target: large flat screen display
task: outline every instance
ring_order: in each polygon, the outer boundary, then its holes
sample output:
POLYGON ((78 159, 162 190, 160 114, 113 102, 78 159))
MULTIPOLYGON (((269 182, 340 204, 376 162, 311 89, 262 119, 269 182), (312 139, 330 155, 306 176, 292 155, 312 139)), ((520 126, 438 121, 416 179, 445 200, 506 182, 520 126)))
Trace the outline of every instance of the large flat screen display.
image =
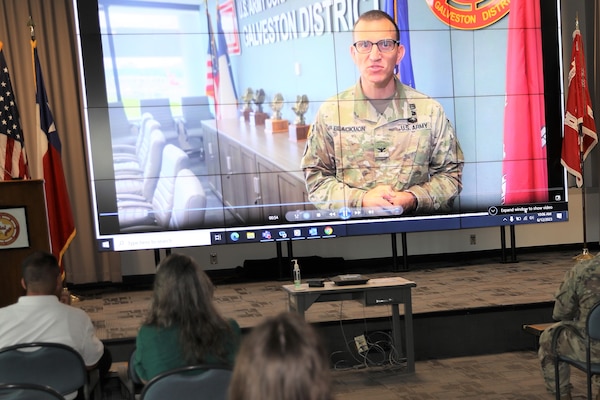
POLYGON ((554 222, 568 220, 566 176, 560 162, 563 100, 558 2, 542 0, 483 1, 399 0, 180 0, 75 0, 78 15, 82 73, 86 97, 87 139, 99 250, 113 251, 243 243, 323 239, 347 236, 554 222), (376 18, 358 22, 360 16, 372 10, 385 10, 400 28, 397 32, 376 18), (391 80, 393 90, 382 97, 382 87, 391 80))

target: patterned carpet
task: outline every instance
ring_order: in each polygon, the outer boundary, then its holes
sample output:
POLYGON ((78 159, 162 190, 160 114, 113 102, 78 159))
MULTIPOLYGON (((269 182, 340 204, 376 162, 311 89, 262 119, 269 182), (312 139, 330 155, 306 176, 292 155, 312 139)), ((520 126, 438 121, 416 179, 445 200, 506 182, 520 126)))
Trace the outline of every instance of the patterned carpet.
MULTIPOLYGON (((389 276, 399 276, 417 283, 413 291, 413 314, 487 307, 538 303, 553 301, 553 294, 566 272, 574 264, 573 257, 578 253, 567 250, 520 255, 517 263, 503 263, 490 260, 472 260, 472 264, 459 266, 448 263, 423 264, 412 270, 400 273, 382 272, 363 275, 369 278, 389 276)), ((96 293, 74 292, 80 298, 73 304, 83 309, 90 315, 101 339, 134 338, 148 307, 151 291, 120 292, 108 289, 96 293)), ((253 327, 263 318, 287 309, 287 297, 280 286, 290 282, 267 281, 216 285, 215 302, 225 316, 236 319, 243 328, 253 327)), ((391 316, 390 306, 366 307, 355 301, 316 303, 306 312, 306 320, 313 322, 333 321, 371 317, 391 316)))
MULTIPOLYGON (((553 400, 555 396, 546 391, 535 352, 512 352, 497 354, 424 361, 416 362, 416 373, 412 375, 399 375, 390 370, 365 369, 333 372, 336 400, 511 400, 553 400)), ((572 392, 574 400, 586 399, 585 375, 575 369, 572 373, 571 382, 574 387, 572 392)))

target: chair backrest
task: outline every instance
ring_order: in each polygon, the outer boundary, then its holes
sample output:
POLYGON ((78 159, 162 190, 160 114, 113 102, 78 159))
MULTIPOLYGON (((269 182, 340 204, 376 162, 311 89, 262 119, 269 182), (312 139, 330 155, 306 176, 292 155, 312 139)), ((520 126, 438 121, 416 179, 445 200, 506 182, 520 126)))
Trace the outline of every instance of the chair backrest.
POLYGON ((7 383, 30 383, 50 386, 63 395, 69 394, 77 391, 85 386, 87 382, 87 370, 81 355, 75 350, 67 345, 55 343, 32 342, 10 346, 0 349, 0 382, 7 383))
POLYGON ((203 364, 179 368, 169 371, 155 377, 146 384, 141 394, 141 400, 187 399, 195 399, 226 400, 232 372, 231 368, 225 365, 209 364, 203 364))
POLYGON ((152 148, 152 134, 158 130, 161 130, 159 122, 153 119, 150 119, 144 123, 143 131, 139 133, 142 137, 142 141, 138 145, 137 150, 137 157, 139 161, 139 165, 141 170, 143 171, 146 165, 150 160, 152 148))
POLYGON ((111 135, 113 138, 126 137, 132 135, 132 125, 127 116, 123 104, 119 102, 108 103, 109 120, 109 124, 111 131, 111 135))
POLYGON ((187 167, 187 163, 189 159, 185 152, 172 144, 169 144, 164 147, 162 160, 162 164, 157 185, 154 194, 152 202, 155 219, 158 225, 168 229, 170 221, 174 202, 175 182, 177 175, 183 168, 187 167))
POLYGON ((186 168, 181 170, 177 175, 175 182, 175 187, 173 208, 169 227, 172 229, 198 228, 203 224, 206 210, 206 194, 200 181, 196 175, 190 170, 186 168))
POLYGON ((141 99, 140 102, 141 113, 149 113, 160 123, 163 130, 171 129, 175 129, 175 121, 172 114, 170 102, 169 98, 156 98, 154 99, 141 99))
POLYGON ((207 96, 191 96, 189 97, 182 97, 181 101, 182 111, 186 127, 193 128, 201 127, 201 121, 215 119, 210 110, 210 104, 207 96))
POLYGON ((157 176, 159 175, 161 167, 164 148, 166 144, 166 139, 160 128, 156 127, 150 135, 150 142, 143 173, 143 187, 142 191, 143 196, 146 200, 151 201, 157 186, 157 176))
POLYGON ((587 317, 587 333, 590 339, 595 340, 600 340, 600 302, 597 302, 592 308, 589 313, 587 317))
POLYGON ((0 400, 65 400, 65 397, 54 389, 48 386, 42 385, 24 383, 18 384, 14 383, 0 383, 0 400))
POLYGON ((141 147, 143 143, 147 141, 150 134, 153 128, 150 125, 150 123, 153 123, 160 127, 159 121, 155 121, 150 113, 143 113, 140 120, 138 124, 138 133, 135 144, 136 154, 138 154, 141 147))

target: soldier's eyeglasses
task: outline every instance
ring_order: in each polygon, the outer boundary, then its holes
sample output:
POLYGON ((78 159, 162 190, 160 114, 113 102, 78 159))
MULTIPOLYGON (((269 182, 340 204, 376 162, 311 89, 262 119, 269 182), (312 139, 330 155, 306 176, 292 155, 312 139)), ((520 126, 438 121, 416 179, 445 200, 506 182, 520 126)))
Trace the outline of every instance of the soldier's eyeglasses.
POLYGON ((388 53, 393 51, 400 42, 395 40, 389 39, 384 39, 377 42, 373 42, 366 40, 357 41, 353 45, 359 53, 367 53, 371 52, 373 45, 377 45, 378 50, 383 53, 388 53))

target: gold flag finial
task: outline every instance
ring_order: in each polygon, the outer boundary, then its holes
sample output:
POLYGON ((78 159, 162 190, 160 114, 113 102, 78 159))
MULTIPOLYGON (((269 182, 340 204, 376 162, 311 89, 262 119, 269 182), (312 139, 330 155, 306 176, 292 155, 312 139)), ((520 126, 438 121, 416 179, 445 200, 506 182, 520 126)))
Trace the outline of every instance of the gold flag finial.
POLYGON ((575 29, 575 30, 579 30, 579 23, 578 12, 576 12, 576 19, 575 24, 576 22, 575 29))
POLYGON ((32 41, 33 40, 35 40, 35 25, 31 16, 30 15, 28 21, 27 25, 30 29, 30 33, 32 41))

